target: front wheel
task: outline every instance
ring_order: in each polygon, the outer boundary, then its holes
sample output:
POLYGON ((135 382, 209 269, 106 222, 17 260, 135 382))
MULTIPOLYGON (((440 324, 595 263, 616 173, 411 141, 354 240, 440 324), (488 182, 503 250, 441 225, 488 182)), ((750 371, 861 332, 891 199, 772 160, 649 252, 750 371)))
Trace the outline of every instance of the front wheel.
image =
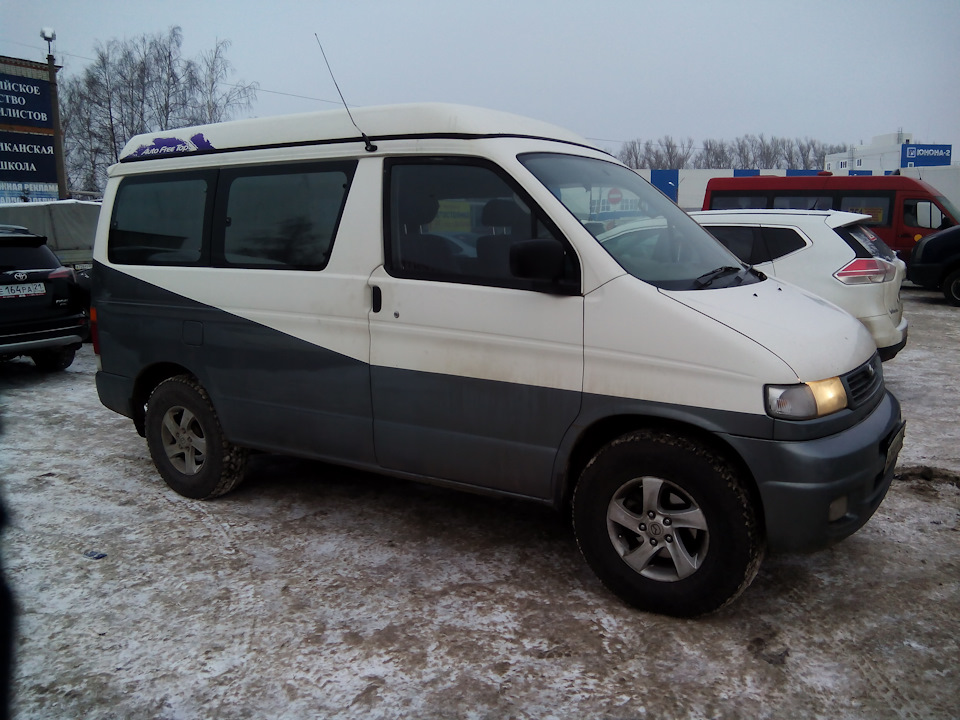
POLYGON ((159 384, 148 399, 145 418, 145 434, 154 464, 167 484, 179 494, 196 499, 207 499, 223 495, 236 487, 242 480, 248 452, 230 443, 225 439, 214 409, 204 388, 189 376, 182 375, 170 378, 159 384))
POLYGON ((948 275, 944 281, 942 286, 944 296, 949 303, 955 306, 960 306, 960 269, 948 275))
POLYGON ((618 438, 601 449, 585 468, 575 491, 573 507, 574 530, 583 556, 602 582, 623 600, 639 609, 687 618, 713 611, 732 601, 753 581, 761 563, 765 547, 756 510, 746 486, 732 466, 720 456, 683 436, 638 430, 618 438))

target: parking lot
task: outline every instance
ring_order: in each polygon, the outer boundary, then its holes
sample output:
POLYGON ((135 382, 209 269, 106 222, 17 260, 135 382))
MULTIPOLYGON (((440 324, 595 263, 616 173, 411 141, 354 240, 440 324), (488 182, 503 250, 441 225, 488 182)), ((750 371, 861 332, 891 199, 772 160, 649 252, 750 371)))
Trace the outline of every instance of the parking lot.
POLYGON ((0 365, 0 478, 11 521, 2 538, 2 558, 19 606, 13 716, 25 720, 57 718, 642 718, 693 717, 951 718, 960 716, 960 444, 957 428, 960 401, 960 313, 937 293, 906 287, 903 292, 912 335, 904 352, 884 366, 888 385, 902 402, 908 428, 897 479, 876 516, 857 535, 817 554, 768 557, 752 587, 733 605, 704 619, 680 620, 636 612, 607 592, 581 559, 566 519, 535 505, 483 498, 288 458, 256 456, 248 479, 236 492, 211 502, 192 501, 173 493, 160 480, 132 423, 100 406, 94 385, 95 360, 88 345, 65 373, 43 375, 27 360, 0 365))

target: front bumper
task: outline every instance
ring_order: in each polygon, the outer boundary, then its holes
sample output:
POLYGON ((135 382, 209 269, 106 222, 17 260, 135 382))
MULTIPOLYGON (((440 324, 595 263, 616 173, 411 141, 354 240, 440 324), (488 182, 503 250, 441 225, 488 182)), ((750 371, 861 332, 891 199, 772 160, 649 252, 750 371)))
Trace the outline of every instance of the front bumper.
POLYGON ((907 343, 908 337, 908 323, 905 317, 901 322, 900 326, 898 329, 902 338, 899 341, 893 344, 878 348, 878 353, 880 357, 881 361, 885 362, 892 359, 904 348, 907 343))
POLYGON ((756 480, 762 503, 769 550, 775 552, 816 550, 833 544, 854 533, 868 521, 882 501, 892 480, 904 428, 898 400, 887 390, 884 397, 871 414, 852 427, 833 435, 818 439, 794 442, 779 442, 734 436, 725 437, 746 462, 756 480))

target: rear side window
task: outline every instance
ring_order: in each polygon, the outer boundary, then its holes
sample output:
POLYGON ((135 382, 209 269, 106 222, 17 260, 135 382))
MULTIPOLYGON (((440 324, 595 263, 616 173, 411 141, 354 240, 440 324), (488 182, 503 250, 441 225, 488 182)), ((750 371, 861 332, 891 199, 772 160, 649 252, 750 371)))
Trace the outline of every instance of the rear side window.
POLYGON ((800 195, 795 195, 791 196, 774 196, 773 207, 777 209, 820 210, 828 210, 832 209, 832 197, 813 195, 808 196, 800 195))
POLYGON ((733 209, 766 209, 768 205, 768 199, 766 195, 727 195, 711 194, 710 209, 720 210, 733 209))
POLYGON ((889 196, 843 196, 840 200, 839 210, 865 214, 870 216, 870 220, 862 221, 867 225, 891 225, 891 204, 889 196))
POLYGON ((802 236, 795 230, 791 228, 763 227, 761 231, 762 238, 769 260, 775 260, 805 247, 806 243, 802 236))
POLYGON ((174 173, 124 179, 118 189, 111 221, 107 256, 111 262, 119 264, 169 265, 200 265, 203 254, 207 223, 211 209, 211 201, 215 185, 216 172, 208 171, 197 173, 174 173))
POLYGON ((706 229, 742 261, 749 264, 755 264, 762 261, 754 259, 755 255, 754 249, 757 241, 757 229, 752 227, 736 226, 713 226, 706 229))
POLYGON ((806 242, 798 232, 790 228, 739 226, 715 226, 707 228, 720 242, 744 262, 754 265, 772 261, 805 247, 806 242))
POLYGON ((282 269, 320 269, 327 264, 356 163, 342 163, 307 166, 292 166, 221 171, 219 194, 221 198, 215 217, 216 238, 215 263, 230 266, 282 269))
POLYGON ((121 183, 115 200, 108 247, 108 259, 116 264, 168 265, 292 269, 318 269, 326 266, 357 162, 339 162, 264 166, 150 175, 127 178, 121 183))

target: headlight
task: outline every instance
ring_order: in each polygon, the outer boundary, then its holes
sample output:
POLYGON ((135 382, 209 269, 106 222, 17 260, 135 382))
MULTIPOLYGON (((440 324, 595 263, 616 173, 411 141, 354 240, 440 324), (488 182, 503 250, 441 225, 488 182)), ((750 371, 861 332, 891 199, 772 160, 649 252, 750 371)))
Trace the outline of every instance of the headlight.
POLYGON ((767 412, 774 417, 795 420, 813 419, 834 413, 847 407, 847 396, 843 385, 838 376, 830 379, 785 386, 769 385, 765 387, 767 412))

